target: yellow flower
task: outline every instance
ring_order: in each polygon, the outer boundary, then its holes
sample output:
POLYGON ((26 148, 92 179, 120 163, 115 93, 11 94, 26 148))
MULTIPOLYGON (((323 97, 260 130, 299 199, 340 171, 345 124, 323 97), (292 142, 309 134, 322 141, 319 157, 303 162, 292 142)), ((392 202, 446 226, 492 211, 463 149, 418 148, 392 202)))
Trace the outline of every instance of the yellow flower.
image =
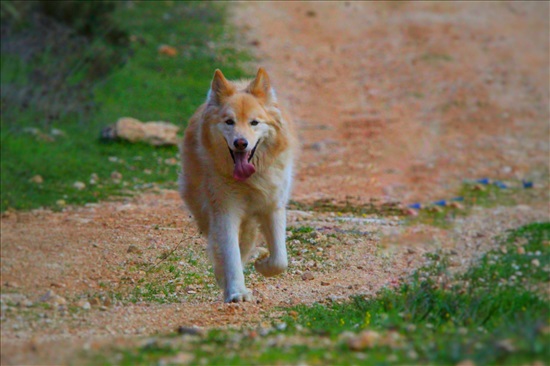
POLYGON ((371 319, 371 315, 370 312, 367 311, 365 315, 364 327, 367 327, 370 323, 371 319))

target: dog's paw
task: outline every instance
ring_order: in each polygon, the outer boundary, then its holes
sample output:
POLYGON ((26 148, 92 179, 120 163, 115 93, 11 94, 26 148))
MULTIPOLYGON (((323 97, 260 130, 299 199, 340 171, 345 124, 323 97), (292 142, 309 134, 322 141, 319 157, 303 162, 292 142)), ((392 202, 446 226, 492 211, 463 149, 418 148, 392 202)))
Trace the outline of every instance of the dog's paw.
POLYGON ((225 293, 224 300, 227 303, 250 302, 254 299, 253 298, 251 291, 245 288, 244 290, 227 292, 225 293))
POLYGON ((288 265, 286 260, 275 260, 274 261, 272 257, 268 257, 263 259, 259 259, 254 263, 255 269, 265 277, 271 277, 280 274, 285 271, 288 265))

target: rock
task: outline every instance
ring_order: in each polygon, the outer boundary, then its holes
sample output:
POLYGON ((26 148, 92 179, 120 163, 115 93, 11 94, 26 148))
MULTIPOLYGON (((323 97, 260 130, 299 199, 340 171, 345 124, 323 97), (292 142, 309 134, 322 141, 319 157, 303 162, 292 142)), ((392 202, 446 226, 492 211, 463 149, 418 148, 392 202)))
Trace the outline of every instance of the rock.
POLYGON ((305 272, 301 275, 302 280, 307 281, 313 280, 315 278, 313 274, 309 271, 305 272))
POLYGON ((44 180, 43 180, 42 176, 38 175, 36 175, 32 177, 29 181, 33 183, 40 184, 42 184, 44 180))
POLYGON ((56 305, 66 305, 67 302, 65 298, 61 296, 57 295, 55 295, 50 299, 49 303, 50 302, 56 305))
POLYGON ((533 265, 535 267, 539 267, 540 265, 540 261, 538 259, 534 259, 531 261, 531 265, 533 265))
POLYGON ((78 181, 74 183, 73 186, 75 188, 78 190, 82 190, 86 188, 86 184, 82 182, 78 181))
POLYGON ((142 252, 136 245, 132 244, 128 246, 127 253, 132 253, 141 254, 142 252))
POLYGON ((379 333, 371 330, 365 330, 357 335, 356 337, 352 338, 348 341, 348 345, 352 351, 359 351, 364 350, 368 348, 373 348, 377 343, 380 337, 379 333))
POLYGON ((123 117, 118 120, 115 125, 106 127, 102 131, 101 135, 104 140, 112 140, 121 139, 133 142, 144 142, 154 146, 173 145, 177 145, 178 140, 177 133, 179 131, 179 127, 171 123, 160 121, 156 121, 144 123, 136 119, 128 117, 123 117))
POLYGON ((122 174, 117 171, 113 171, 110 176, 111 176, 111 179, 116 182, 120 182, 122 179, 122 174))
POLYGON ((87 300, 81 299, 75 305, 83 309, 84 310, 90 310, 91 308, 91 304, 87 300))
POLYGON ((186 335, 199 336, 201 337, 205 335, 205 333, 204 329, 196 327, 191 327, 181 326, 177 328, 177 333, 181 335, 186 335))
POLYGON ((160 45, 158 48, 158 53, 164 55, 172 57, 176 56, 178 52, 177 53, 177 49, 171 46, 167 45, 160 45))
POLYGON ((98 175, 96 173, 92 173, 90 177, 89 183, 90 185, 94 185, 98 183, 99 179, 98 175))
POLYGON ((476 366, 474 362, 468 359, 467 359, 465 360, 464 360, 456 364, 456 366, 476 366))
POLYGON ((39 301, 42 302, 48 302, 55 296, 56 296, 55 292, 52 290, 48 290, 45 294, 40 297, 39 301))

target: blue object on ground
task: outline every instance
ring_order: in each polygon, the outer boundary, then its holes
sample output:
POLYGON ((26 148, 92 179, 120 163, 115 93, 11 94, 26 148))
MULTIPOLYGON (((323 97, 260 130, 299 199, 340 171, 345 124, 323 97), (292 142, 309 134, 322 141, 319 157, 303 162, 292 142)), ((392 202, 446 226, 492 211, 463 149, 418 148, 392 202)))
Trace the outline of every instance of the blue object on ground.
POLYGON ((529 188, 533 188, 533 182, 524 180, 523 180, 522 179, 523 187, 527 189, 529 188))
POLYGON ((500 181, 496 181, 495 180, 494 185, 497 186, 498 188, 505 189, 509 187, 504 183, 500 181))
POLYGON ((421 203, 414 203, 412 204, 411 204, 407 207, 414 209, 421 209, 422 207, 421 203))
POLYGON ((434 205, 441 206, 446 206, 447 203, 446 200, 441 200, 433 202, 434 205))
POLYGON ((476 180, 476 182, 482 184, 486 185, 490 183, 490 179, 486 178, 482 178, 484 179, 480 179, 476 180))
POLYGON ((455 197, 450 200, 454 201, 464 201, 464 197, 460 196, 459 197, 455 197))

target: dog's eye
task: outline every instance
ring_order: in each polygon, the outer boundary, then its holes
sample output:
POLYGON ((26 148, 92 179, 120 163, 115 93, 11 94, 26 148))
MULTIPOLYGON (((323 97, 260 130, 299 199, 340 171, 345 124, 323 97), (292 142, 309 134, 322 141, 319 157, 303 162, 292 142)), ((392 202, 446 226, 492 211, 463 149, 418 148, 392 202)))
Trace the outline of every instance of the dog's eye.
POLYGON ((260 123, 256 120, 254 120, 249 123, 253 126, 259 125, 258 124, 260 123))
POLYGON ((229 119, 224 122, 228 125, 234 125, 235 123, 235 121, 231 119, 229 119))

